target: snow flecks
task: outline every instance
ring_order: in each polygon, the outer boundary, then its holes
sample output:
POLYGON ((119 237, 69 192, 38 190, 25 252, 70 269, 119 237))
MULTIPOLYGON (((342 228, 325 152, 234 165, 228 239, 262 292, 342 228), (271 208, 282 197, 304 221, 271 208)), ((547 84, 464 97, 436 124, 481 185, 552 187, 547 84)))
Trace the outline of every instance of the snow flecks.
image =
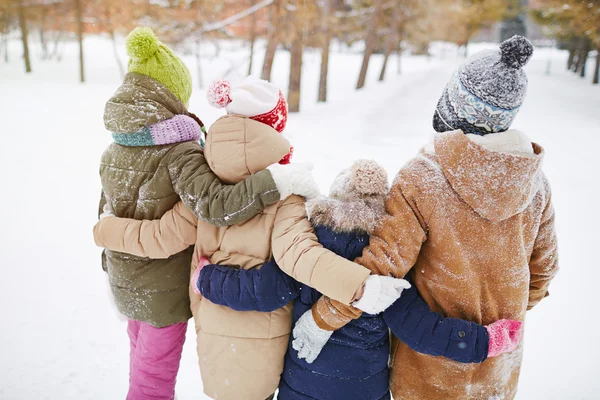
POLYGON ((510 381, 518 376, 522 357, 522 345, 514 351, 489 360, 493 363, 492 371, 489 375, 491 379, 481 382, 477 382, 466 386, 466 395, 470 398, 493 400, 513 399, 515 388, 507 388, 510 381))

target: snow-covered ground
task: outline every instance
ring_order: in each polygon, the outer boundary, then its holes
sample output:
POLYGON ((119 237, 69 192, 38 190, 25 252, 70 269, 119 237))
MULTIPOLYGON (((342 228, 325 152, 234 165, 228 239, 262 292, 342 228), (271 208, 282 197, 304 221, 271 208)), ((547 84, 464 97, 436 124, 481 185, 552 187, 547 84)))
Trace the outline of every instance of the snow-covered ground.
MULTIPOLYGON (((0 63, 0 99, 2 142, 0 147, 1 207, 0 297, 2 324, 0 331, 0 399, 124 399, 128 380, 128 343, 124 322, 116 317, 91 233, 96 217, 100 188, 97 163, 111 136, 103 129, 102 117, 104 102, 116 90, 120 80, 109 42, 94 38, 86 40, 87 84, 78 84, 75 44, 67 45, 62 63, 38 61, 38 48, 33 45, 34 73, 27 77, 22 71, 18 42, 11 42, 11 63, 0 63)), ((597 287, 600 276, 595 250, 599 237, 598 186, 600 135, 600 88, 564 71, 566 53, 539 49, 527 69, 530 80, 529 95, 514 125, 524 131, 548 150, 544 168, 553 185, 558 221, 562 270, 551 288, 551 295, 528 315, 525 354, 518 399, 600 399, 600 359, 597 287), (552 59, 552 75, 545 75, 546 61, 552 59)), ((305 57, 302 112, 291 117, 287 134, 296 147, 296 161, 312 161, 323 192, 327 190, 335 174, 356 158, 374 158, 384 165, 392 176, 429 138, 433 110, 446 81, 459 61, 448 54, 446 59, 417 57, 402 58, 402 75, 396 76, 396 61, 392 60, 385 83, 375 82, 382 59, 374 56, 366 89, 358 92, 353 90, 360 63, 360 55, 336 52, 332 57, 329 104, 316 104, 319 61, 318 52, 308 52, 305 57)), ((234 80, 243 77, 247 48, 223 49, 218 59, 210 57, 214 49, 207 43, 203 69, 205 83, 228 72, 234 80)), ((194 333, 190 327, 177 388, 178 400, 204 399, 195 358, 194 333)), ((201 90, 194 92, 190 108, 209 124, 222 112, 208 106, 201 90)), ((276 57, 273 81, 286 88, 288 53, 279 52, 276 57)), ((190 56, 185 58, 196 79, 195 60, 190 56)), ((263 55, 258 53, 255 71, 259 70, 263 55)))

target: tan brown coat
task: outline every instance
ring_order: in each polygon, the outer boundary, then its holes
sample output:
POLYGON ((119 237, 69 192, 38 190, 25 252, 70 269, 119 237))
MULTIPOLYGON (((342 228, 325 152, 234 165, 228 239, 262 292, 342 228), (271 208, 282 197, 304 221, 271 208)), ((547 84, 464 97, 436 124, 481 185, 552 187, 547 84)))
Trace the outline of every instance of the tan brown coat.
MULTIPOLYGON (((105 225, 98 231, 109 233, 100 240, 106 247, 133 254, 166 258, 195 243, 192 272, 201 256, 208 257, 213 264, 236 265, 244 269, 257 268, 273 256, 284 271, 296 279, 345 304, 357 298, 369 271, 324 249, 318 242, 307 216, 303 198, 294 196, 269 207, 255 217, 239 225, 219 228, 198 220, 182 203, 178 204, 159 221, 137 221, 106 217, 100 223, 105 225)), ((196 326, 198 355, 205 393, 216 399, 234 399, 263 400, 276 391, 291 330, 291 304, 271 313, 239 312, 214 304, 190 291, 191 306, 196 326)), ((214 123, 207 138, 205 153, 210 167, 221 180, 230 183, 237 182, 279 160, 289 152, 289 143, 273 129, 250 119, 227 116, 214 123)))
MULTIPOLYGON (((484 325, 502 319, 524 320, 526 312, 548 295, 548 286, 558 269, 554 217, 549 184, 541 170, 544 149, 533 143, 534 154, 528 155, 491 151, 475 143, 460 131, 439 135, 435 141, 435 152, 421 154, 405 166, 397 175, 386 204, 387 215, 371 237, 370 245, 358 261, 375 273, 402 277, 408 274, 432 309, 447 316, 470 320, 484 325)), ((395 399, 512 399, 516 393, 523 349, 487 360, 481 364, 460 364, 447 359, 419 354, 395 338, 392 348, 391 390, 395 399)))

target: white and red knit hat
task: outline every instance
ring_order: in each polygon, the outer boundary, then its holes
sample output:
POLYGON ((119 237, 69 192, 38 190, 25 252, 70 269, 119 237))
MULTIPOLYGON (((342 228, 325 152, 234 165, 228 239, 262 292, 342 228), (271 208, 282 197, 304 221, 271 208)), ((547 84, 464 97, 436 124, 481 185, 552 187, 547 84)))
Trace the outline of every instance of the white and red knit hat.
MULTIPOLYGON (((213 106, 219 108, 226 108, 228 114, 247 117, 270 126, 280 133, 286 128, 288 114, 287 103, 280 89, 268 81, 262 80, 252 76, 247 76, 238 87, 232 88, 231 83, 227 80, 221 79, 212 83, 208 89, 207 96, 209 103, 213 106)), ((288 155, 279 163, 283 164, 289 164, 293 151, 293 146, 288 155)))
POLYGON ((266 124, 272 127, 280 133, 285 129, 288 114, 286 101, 282 93, 276 86, 271 83, 249 75, 239 86, 232 88, 230 82, 224 79, 219 80, 212 83, 208 90, 207 95, 210 104, 215 107, 220 108, 226 108, 228 114, 235 115, 241 115, 266 124))

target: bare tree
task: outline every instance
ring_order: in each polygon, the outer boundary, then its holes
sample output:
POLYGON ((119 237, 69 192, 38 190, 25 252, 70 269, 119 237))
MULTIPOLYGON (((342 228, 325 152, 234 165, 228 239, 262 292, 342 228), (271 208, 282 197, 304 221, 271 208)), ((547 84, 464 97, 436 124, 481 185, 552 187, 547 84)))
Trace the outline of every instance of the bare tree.
MULTIPOLYGON (((402 17, 400 7, 399 5, 392 8, 392 12, 390 26, 391 31, 388 35, 386 43, 384 59, 379 77, 379 81, 383 81, 385 79, 385 75, 389 58, 394 49, 399 47, 400 38, 399 37, 399 32, 400 20, 402 17)), ((400 53, 398 51, 398 57, 400 57, 400 53)))
POLYGON ((5 63, 8 63, 9 59, 8 54, 8 34, 10 30, 10 17, 8 4, 5 4, 2 8, 2 34, 0 44, 0 50, 1 52, 3 47, 5 49, 3 50, 5 63))
POLYGON ((261 79, 266 80, 270 80, 275 53, 280 41, 280 29, 282 5, 282 0, 275 0, 269 11, 270 26, 268 32, 267 42, 261 75, 261 79))
MULTIPOLYGON (((250 51, 248 71, 248 75, 252 75, 253 60, 254 56, 254 52, 256 37, 256 30, 257 20, 256 13, 251 14, 250 38, 250 51)), ((253 7, 255 4, 255 0, 250 0, 250 7, 253 7)))
POLYGON ((30 59, 28 37, 28 32, 26 12, 24 0, 15 0, 17 4, 17 10, 20 28, 23 48, 23 55, 25 66, 26 73, 31 73, 32 71, 30 59))
POLYGON ((47 43, 45 35, 46 23, 46 13, 47 13, 45 5, 41 3, 40 8, 40 23, 39 30, 41 46, 42 53, 41 57, 43 60, 48 59, 49 55, 47 43))
POLYGON ((123 64, 119 55, 118 46, 116 38, 115 25, 115 17, 112 8, 113 4, 109 1, 104 0, 104 9, 105 25, 111 39, 113 52, 121 78, 123 78, 125 74, 125 70, 123 64))
POLYGON ((79 58, 80 82, 85 83, 84 59, 83 42, 83 16, 82 1, 86 0, 75 0, 75 9, 77 28, 77 32, 79 48, 79 58))
POLYGON ((582 38, 579 51, 578 62, 576 68, 576 72, 580 74, 580 77, 585 77, 586 71, 586 66, 589 53, 591 45, 590 41, 586 38, 582 38))
POLYGON ((596 51, 596 60, 593 78, 593 84, 598 84, 600 80, 600 48, 597 48, 596 51))
POLYGON ((374 0, 374 10, 370 17, 367 25, 365 45, 365 49, 362 63, 356 88, 360 89, 364 87, 368 70, 370 59, 375 49, 377 38, 377 19, 380 13, 383 0, 374 0))
POLYGON ((198 84, 198 88, 201 89, 203 88, 203 77, 201 65, 201 37, 199 34, 195 41, 195 45, 194 52, 196 62, 197 74, 198 84))
POLYGON ((330 44, 332 36, 330 26, 331 0, 323 0, 321 10, 321 32, 322 36, 321 39, 322 43, 321 56, 320 79, 319 81, 318 102, 326 102, 327 100, 328 74, 330 49, 330 44))
POLYGON ((301 31, 298 31, 293 38, 290 51, 290 71, 288 91, 288 100, 289 112, 300 112, 301 81, 303 50, 303 39, 301 31))

